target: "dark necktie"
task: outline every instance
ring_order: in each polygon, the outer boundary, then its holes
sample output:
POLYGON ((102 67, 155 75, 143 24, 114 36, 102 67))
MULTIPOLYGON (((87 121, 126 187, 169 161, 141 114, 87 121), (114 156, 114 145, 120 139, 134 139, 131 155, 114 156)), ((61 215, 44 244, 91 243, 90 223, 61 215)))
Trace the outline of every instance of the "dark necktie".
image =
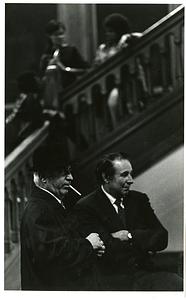
POLYGON ((113 203, 116 205, 118 209, 118 213, 119 217, 122 222, 125 229, 126 229, 126 221, 125 210, 121 205, 121 201, 123 200, 119 199, 115 199, 117 200, 113 203))

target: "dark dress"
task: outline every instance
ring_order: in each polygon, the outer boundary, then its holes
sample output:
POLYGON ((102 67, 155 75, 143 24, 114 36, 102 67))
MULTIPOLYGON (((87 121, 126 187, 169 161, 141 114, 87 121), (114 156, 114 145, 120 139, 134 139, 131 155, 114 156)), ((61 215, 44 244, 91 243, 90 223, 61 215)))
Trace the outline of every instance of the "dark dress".
MULTIPOLYGON (((53 70, 47 71, 47 67, 50 61, 53 57, 53 55, 56 49, 50 47, 42 56, 40 62, 41 77, 43 78, 43 94, 44 102, 45 107, 53 108, 57 110, 62 110, 65 114, 67 124, 66 133, 69 138, 76 144, 76 127, 72 104, 67 103, 64 108, 63 103, 63 96, 64 90, 70 86, 73 83, 90 67, 89 63, 85 61, 79 52, 76 47, 67 45, 68 46, 64 46, 58 47, 59 53, 57 59, 65 67, 69 67, 75 69, 75 71, 65 71, 58 67, 53 70)), ((60 128, 56 126, 56 135, 60 135, 60 128)))
POLYGON ((51 195, 37 187, 33 187, 32 195, 26 207, 22 218, 20 234, 21 234, 21 284, 23 290, 94 290, 98 289, 97 277, 97 273, 95 269, 94 262, 97 258, 89 241, 80 237, 76 220, 73 216, 69 217, 67 212, 57 200, 51 195))
MULTIPOLYGON (((71 46, 67 45, 68 46, 63 46, 59 47, 59 59, 65 67, 69 67, 79 69, 83 69, 85 70, 90 67, 89 63, 85 61, 75 46, 71 46)), ((76 80, 79 74, 77 73, 63 71, 59 71, 61 72, 61 84, 63 88, 66 88, 76 80)), ((55 49, 50 49, 50 50, 43 54, 41 58, 40 65, 41 73, 43 73, 43 75, 45 71, 49 61, 52 57, 54 53, 55 49)))

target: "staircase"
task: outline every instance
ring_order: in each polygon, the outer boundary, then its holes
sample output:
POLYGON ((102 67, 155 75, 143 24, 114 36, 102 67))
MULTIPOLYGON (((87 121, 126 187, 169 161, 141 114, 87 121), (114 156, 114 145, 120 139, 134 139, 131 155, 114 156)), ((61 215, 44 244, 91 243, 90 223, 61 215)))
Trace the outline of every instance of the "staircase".
POLYGON ((183 86, 164 96, 159 99, 154 100, 144 111, 135 115, 122 125, 102 139, 102 140, 90 149, 84 152, 83 156, 78 165, 77 176, 78 180, 76 184, 80 189, 83 194, 90 192, 96 184, 94 172, 97 161, 102 155, 108 152, 122 151, 128 154, 134 166, 134 176, 138 176, 139 174, 147 169, 174 149, 183 144, 184 134, 183 135, 184 112, 184 101, 183 86))
POLYGON ((65 91, 61 100, 61 108, 69 115, 69 119, 72 123, 75 129, 75 141, 74 157, 79 157, 80 159, 84 157, 84 152, 88 149, 91 151, 96 144, 102 141, 112 131, 114 132, 119 127, 136 116, 141 112, 140 104, 144 95, 140 95, 138 90, 139 68, 142 66, 147 79, 147 88, 148 92, 145 101, 149 105, 175 90, 183 84, 183 7, 180 7, 143 32, 143 36, 134 47, 122 50, 116 55, 108 60, 100 66, 90 71, 77 82, 65 91), (114 85, 118 87, 121 96, 119 105, 120 109, 120 117, 118 121, 117 127, 111 127, 109 123, 109 115, 106 101, 110 90, 110 85, 114 85), (84 142, 86 146, 82 146, 82 138, 84 142))
MULTIPOLYGON (((108 151, 123 151, 129 153, 136 169, 136 176, 183 142, 183 133, 184 111, 183 104, 184 98, 183 73, 183 35, 184 9, 182 5, 145 31, 143 36, 135 46, 119 53, 99 67, 90 71, 64 92, 60 108, 67 112, 75 130, 75 143, 68 146, 72 159, 78 159, 79 165, 76 183, 83 193, 89 192, 95 184, 94 177, 94 169, 97 159, 104 153, 108 151), (110 82, 114 83, 120 90, 122 96, 120 100, 121 116, 116 127, 109 127, 109 116, 106 102, 110 82), (147 105, 141 109, 140 105, 141 99, 137 89, 139 60, 142 64, 147 78, 148 92, 147 105), (159 63, 157 76, 154 82, 154 56, 159 63)), ((5 290, 20 289, 19 250, 19 224, 24 205, 28 198, 31 179, 32 154, 37 147, 44 142, 48 134, 48 128, 49 124, 45 124, 42 128, 35 132, 28 138, 6 158, 5 165, 5 255, 5 290)))
POLYGON ((122 51, 97 68, 92 70, 83 77, 75 84, 65 91, 61 104, 61 106, 64 110, 71 111, 71 118, 75 130, 76 141, 72 153, 79 163, 79 167, 77 173, 77 184, 83 193, 89 192, 95 184, 94 177, 94 170, 97 159, 104 153, 108 151, 116 151, 119 149, 129 154, 135 166, 136 174, 137 175, 173 149, 183 143, 183 123, 184 113, 183 103, 184 99, 183 72, 183 18, 184 8, 181 6, 143 32, 143 36, 133 48, 122 51), (106 101, 109 91, 109 83, 116 85, 120 91, 120 118, 116 127, 112 128, 109 124, 109 118, 108 109, 106 101), (142 99, 138 92, 138 78, 139 60, 143 67, 147 80, 148 97, 145 99, 146 105, 141 110, 140 103, 142 99), (82 136, 85 146, 82 146, 82 136))

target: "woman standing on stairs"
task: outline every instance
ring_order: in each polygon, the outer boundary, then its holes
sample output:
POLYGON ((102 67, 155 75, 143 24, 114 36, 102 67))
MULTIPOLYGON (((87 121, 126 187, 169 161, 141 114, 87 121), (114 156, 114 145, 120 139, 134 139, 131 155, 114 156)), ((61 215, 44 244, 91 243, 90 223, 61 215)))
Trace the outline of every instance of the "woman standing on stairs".
POLYGON ((59 108, 59 103, 61 96, 62 91, 75 81, 79 75, 83 74, 89 66, 89 65, 83 58, 76 47, 68 44, 66 41, 66 28, 64 24, 55 20, 50 20, 46 27, 46 32, 48 40, 47 48, 44 54, 42 55, 40 63, 40 68, 43 79, 45 90, 45 105, 49 105, 55 108, 59 108))
MULTIPOLYGON (((130 26, 127 18, 118 13, 114 13, 106 17, 103 23, 105 34, 105 43, 100 44, 97 50, 95 60, 95 65, 98 65, 104 62, 111 57, 123 49, 128 48, 126 47, 131 46, 143 35, 138 32, 131 33, 130 26)), ((120 90, 117 84, 114 84, 114 86, 110 86, 110 88, 108 92, 108 96, 107 103, 110 115, 111 123, 111 127, 114 128, 118 125, 118 120, 119 122, 121 112, 119 106, 120 90)), ((144 76, 144 72, 142 72, 138 62, 137 64, 138 68, 138 80, 141 86, 145 93, 147 93, 147 89, 146 80, 144 76)), ((126 102, 126 109, 129 114, 133 114, 132 108, 126 102)))

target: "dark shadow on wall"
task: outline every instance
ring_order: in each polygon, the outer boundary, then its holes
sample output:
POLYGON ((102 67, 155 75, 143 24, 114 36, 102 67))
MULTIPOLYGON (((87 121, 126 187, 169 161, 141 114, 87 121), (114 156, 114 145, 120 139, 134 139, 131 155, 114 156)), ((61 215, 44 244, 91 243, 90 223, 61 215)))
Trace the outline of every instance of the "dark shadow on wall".
POLYGON ((118 13, 122 14, 126 16, 130 22, 130 24, 132 32, 142 32, 150 26, 152 25, 163 17, 168 14, 168 4, 114 4, 98 4, 97 6, 96 4, 97 12, 98 35, 98 41, 99 45, 104 40, 104 36, 103 32, 102 23, 105 17, 110 14, 114 13, 118 13))
POLYGON ((16 83, 16 79, 20 74, 26 70, 31 69, 35 71, 38 71, 40 57, 45 47, 45 27, 48 21, 52 18, 56 18, 57 14, 57 8, 56 4, 34 4, 6 3, 5 8, 5 55, 6 85, 5 89, 6 93, 6 102, 15 102, 15 95, 17 94, 16 83))

